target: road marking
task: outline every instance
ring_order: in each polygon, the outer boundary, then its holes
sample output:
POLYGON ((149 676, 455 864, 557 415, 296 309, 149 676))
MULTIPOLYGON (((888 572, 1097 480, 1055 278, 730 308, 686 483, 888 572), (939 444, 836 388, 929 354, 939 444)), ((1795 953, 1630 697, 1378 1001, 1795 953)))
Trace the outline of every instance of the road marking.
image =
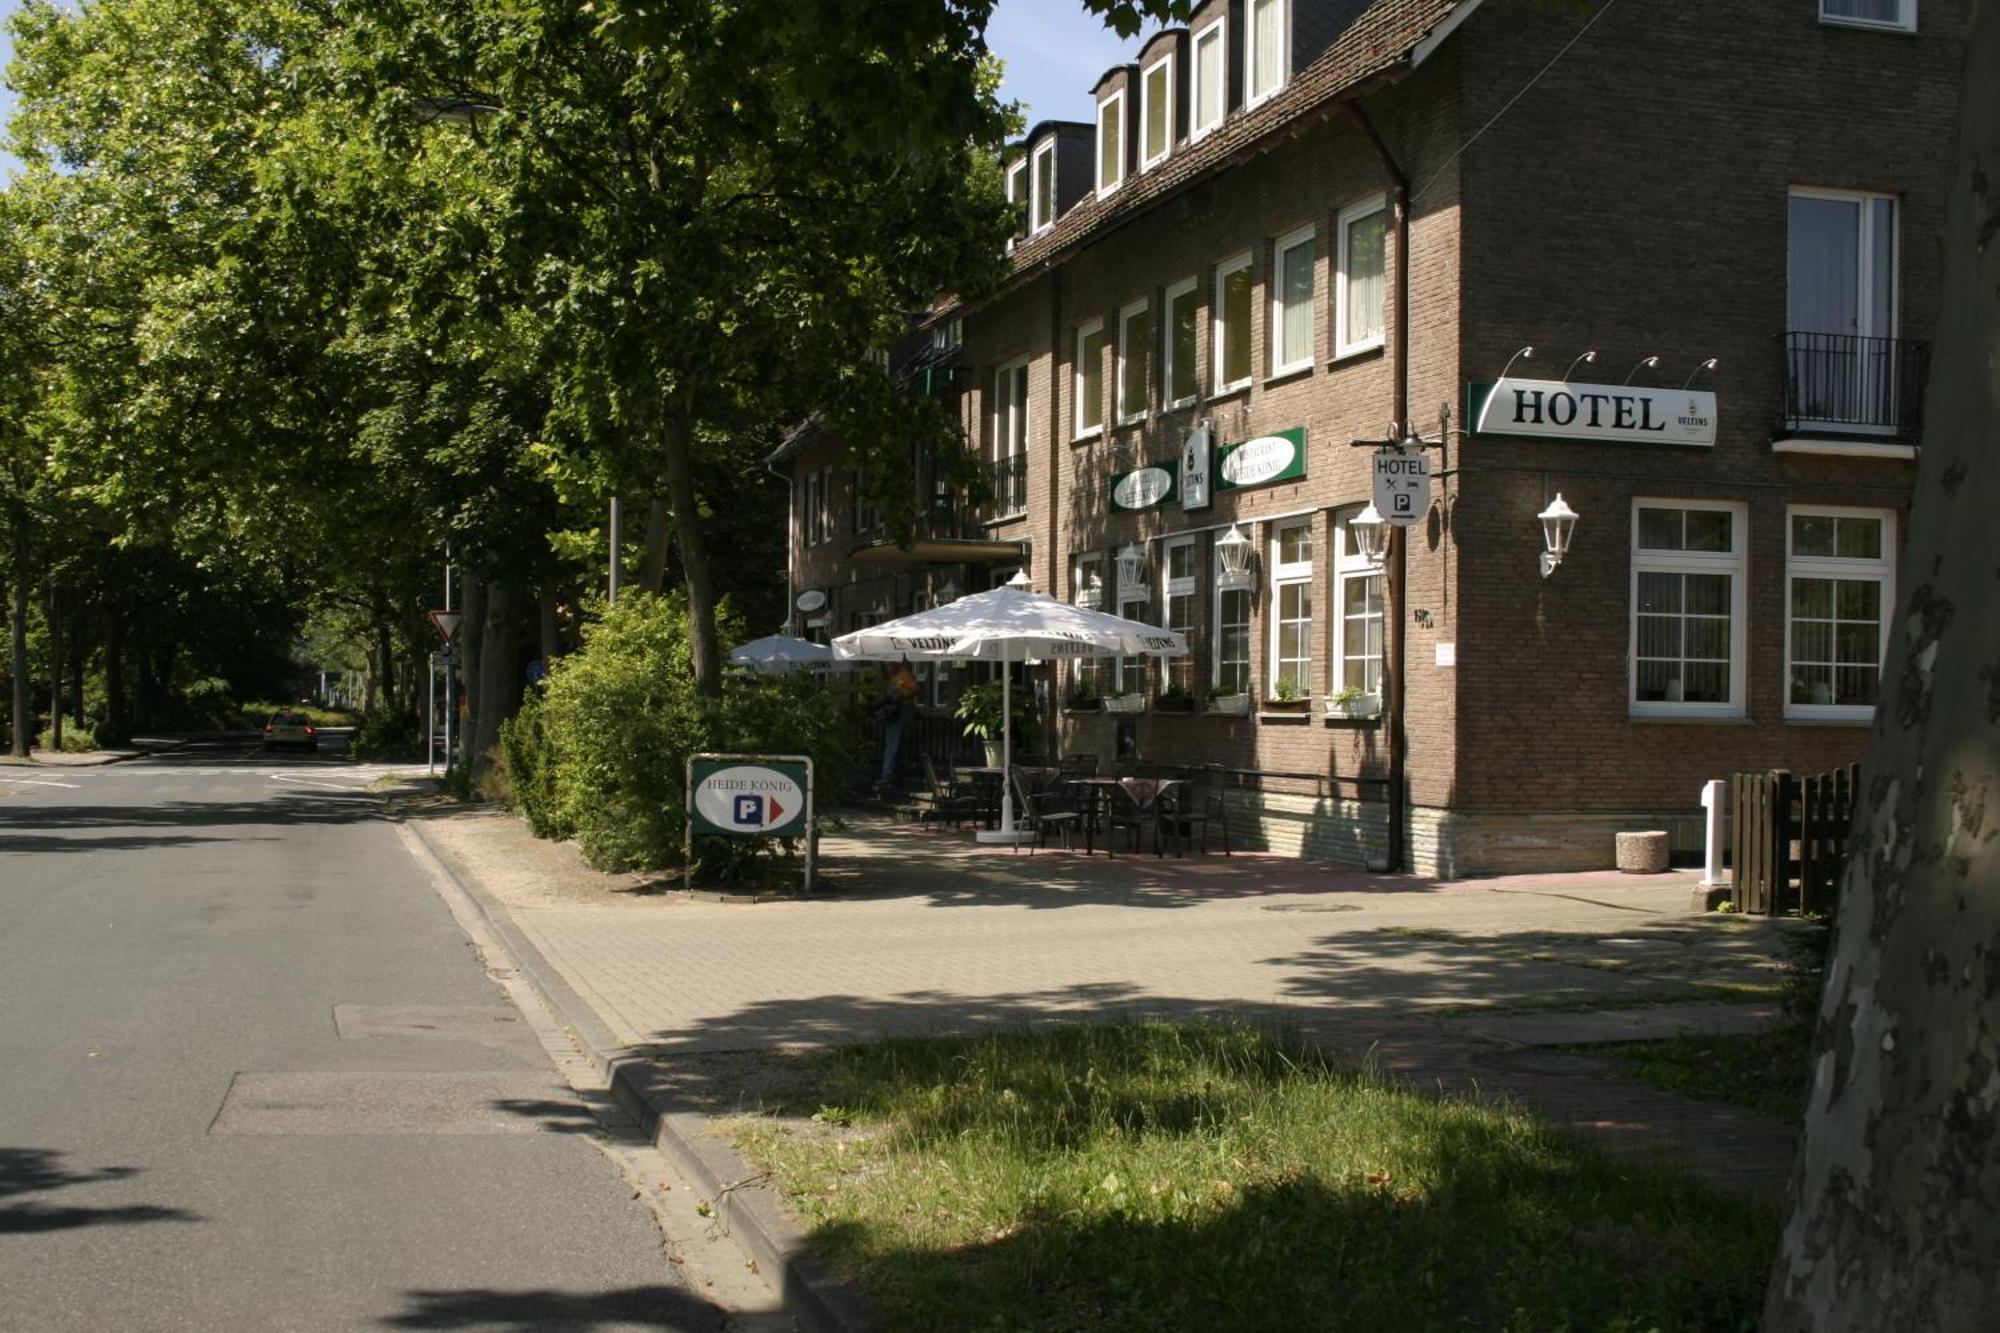
POLYGON ((22 785, 66 788, 75 789, 81 784, 56 780, 7 777, 0 777, 0 781, 10 785, 22 785))
POLYGON ((365 785, 324 783, 280 773, 271 773, 267 775, 273 781, 325 790, 347 793, 360 793, 365 791, 365 785))

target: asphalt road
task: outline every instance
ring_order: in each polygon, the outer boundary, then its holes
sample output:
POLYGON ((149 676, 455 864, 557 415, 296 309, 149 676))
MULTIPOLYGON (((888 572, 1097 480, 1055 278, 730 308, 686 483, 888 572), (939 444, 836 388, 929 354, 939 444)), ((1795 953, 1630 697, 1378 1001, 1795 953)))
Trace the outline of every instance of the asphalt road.
POLYGON ((330 754, 268 757, 244 738, 99 769, 0 768, 0 1324, 0 1330, 720 1329, 722 1313, 688 1290, 665 1255, 660 1228, 619 1169, 593 1142, 594 1123, 492 979, 364 786, 380 772, 330 754))

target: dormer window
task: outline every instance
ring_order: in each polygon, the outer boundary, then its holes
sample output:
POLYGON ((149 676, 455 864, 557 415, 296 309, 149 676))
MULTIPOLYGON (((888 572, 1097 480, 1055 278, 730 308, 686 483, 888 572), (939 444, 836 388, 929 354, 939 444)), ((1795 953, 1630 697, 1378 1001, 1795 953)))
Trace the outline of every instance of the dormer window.
POLYGON ((1215 130, 1222 122, 1226 107, 1227 58, 1225 19, 1219 18, 1194 36, 1191 66, 1191 114, 1190 141, 1196 140, 1215 130))
MULTIPOLYGON (((1025 158, 1008 165, 1006 173, 1006 197, 1009 203, 1021 205, 1025 208, 1028 201, 1028 164, 1025 158)), ((1020 237, 1017 235, 1009 240, 1008 245, 1010 249, 1020 237)))
POLYGON ((1287 77, 1286 44, 1286 0, 1249 0, 1245 58, 1244 103, 1246 107, 1254 105, 1273 95, 1283 87, 1287 77))
POLYGON ((1099 101, 1097 125, 1097 163, 1096 188, 1100 197, 1114 191, 1122 182, 1124 174, 1124 118, 1125 94, 1122 88, 1099 101))
POLYGON ((1171 52, 1143 71, 1141 85, 1142 121, 1141 170, 1150 168, 1168 156, 1173 140, 1173 61, 1171 52))
POLYGON ((1031 233, 1038 233, 1052 226, 1055 220, 1056 198, 1056 171, 1055 140, 1051 138, 1046 140, 1035 149, 1031 161, 1031 233))

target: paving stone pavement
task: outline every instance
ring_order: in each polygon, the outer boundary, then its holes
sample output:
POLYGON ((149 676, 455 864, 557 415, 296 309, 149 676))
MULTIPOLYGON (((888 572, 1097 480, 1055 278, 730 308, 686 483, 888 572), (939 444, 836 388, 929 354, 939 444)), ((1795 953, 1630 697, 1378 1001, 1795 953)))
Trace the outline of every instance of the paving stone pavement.
POLYGON ((460 878, 502 905, 515 926, 624 1047, 674 1064, 722 1055, 1023 1025, 1058 1018, 1225 1016, 1287 1025, 1419 1086, 1506 1095, 1619 1151, 1676 1156, 1730 1186, 1776 1190, 1790 1171, 1792 1132, 1742 1109, 1673 1096, 1617 1076, 1590 1056, 1531 1050, 1519 1031, 1475 1031, 1439 1016, 1477 1006, 1619 1006, 1710 999, 1718 987, 1772 981, 1789 925, 1687 913, 1692 874, 1521 876, 1451 883, 1378 875, 1275 856, 1169 858, 993 851, 952 833, 867 821, 821 841, 828 892, 808 900, 738 903, 693 900, 636 876, 605 876, 583 867, 573 847, 534 841, 518 821, 499 812, 444 808, 413 812, 412 825, 460 878))

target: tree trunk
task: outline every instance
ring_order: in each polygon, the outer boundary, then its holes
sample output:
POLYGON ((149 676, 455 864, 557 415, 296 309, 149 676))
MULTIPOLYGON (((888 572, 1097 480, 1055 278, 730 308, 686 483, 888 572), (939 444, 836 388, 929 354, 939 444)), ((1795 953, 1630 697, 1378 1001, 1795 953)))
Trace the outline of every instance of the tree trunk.
POLYGON ((455 738, 459 750, 458 763, 469 773, 477 773, 472 760, 477 753, 474 734, 483 703, 481 693, 482 626, 484 621, 488 587, 484 581, 467 573, 462 579, 461 623, 458 639, 460 682, 466 698, 466 711, 459 720, 455 738))
POLYGON ((1792 1207, 1766 1301, 1766 1330, 1990 1330, 2000 1298, 2000 612, 2000 370, 2000 77, 2000 3, 1977 4, 1967 67, 1990 75, 1966 81, 1944 240, 1943 299, 1898 603, 1856 814, 1818 1027, 1814 1081, 1793 1182, 1792 1207))
POLYGON ((58 595, 51 589, 47 614, 49 638, 49 680, 51 688, 51 748, 58 753, 63 749, 62 672, 62 637, 61 610, 58 595))
POLYGON ((716 608, 712 571, 692 473, 690 413, 678 403, 668 413, 662 429, 668 497, 674 517, 674 533, 681 554, 684 580, 689 599, 691 649, 697 692, 702 696, 717 697, 721 694, 721 655, 715 618, 716 608))
POLYGON ((377 662, 382 701, 386 709, 393 710, 397 702, 396 680, 394 664, 393 626, 385 610, 377 620, 375 628, 377 662))
POLYGON ((13 527, 13 589, 11 623, 10 669, 12 686, 11 699, 11 754, 17 758, 27 759, 35 728, 28 672, 27 627, 29 580, 25 518, 17 514, 13 527))
POLYGON ((85 697, 85 681, 88 659, 88 637, 82 632, 85 621, 73 629, 70 636, 71 645, 69 661, 69 671, 71 719, 79 730, 88 723, 85 697))
POLYGON ((636 584, 641 591, 659 593, 664 589, 669 552, 674 533, 673 513, 665 494, 655 494, 649 505, 642 563, 636 584))
POLYGON ((498 744, 501 723, 518 711, 521 689, 519 617, 516 613, 519 585, 509 580, 496 580, 487 587, 485 611, 478 629, 480 636, 478 705, 476 721, 470 730, 474 746, 471 774, 475 787, 491 768, 491 757, 498 744))
POLYGON ((129 739, 131 728, 125 684, 124 662, 125 648, 125 611, 121 605, 113 605, 109 610, 104 651, 107 724, 116 740, 122 742, 129 739))

